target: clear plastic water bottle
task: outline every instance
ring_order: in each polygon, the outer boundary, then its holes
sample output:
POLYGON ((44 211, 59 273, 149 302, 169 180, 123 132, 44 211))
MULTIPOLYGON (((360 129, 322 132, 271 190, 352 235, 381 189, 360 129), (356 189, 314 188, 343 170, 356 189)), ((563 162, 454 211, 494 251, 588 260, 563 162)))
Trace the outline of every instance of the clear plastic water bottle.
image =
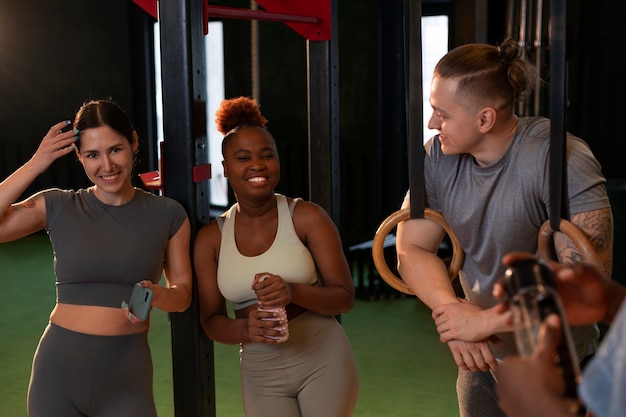
MULTIPOLYGON (((280 322, 280 325, 272 328, 273 330, 280 331, 280 335, 276 336, 271 336, 267 335, 264 337, 279 341, 277 343, 282 343, 288 340, 289 337, 288 322, 286 311, 284 306, 276 307, 262 307, 261 304, 258 304, 258 310, 267 312, 278 313, 273 316, 275 317, 263 318, 263 320, 276 320, 280 322)), ((258 282, 261 282, 267 278, 270 278, 268 274, 261 276, 258 280, 258 282)))
POLYGON ((580 370, 575 349, 570 331, 555 284, 551 269, 544 262, 534 259, 524 259, 516 262, 507 269, 503 281, 504 287, 509 299, 509 306, 512 312, 515 336, 518 352, 521 356, 531 356, 536 345, 541 324, 548 315, 555 314, 559 316, 561 323, 562 335, 561 342, 557 350, 556 364, 562 369, 563 380, 565 384, 565 395, 574 401, 572 405, 577 404, 577 386, 580 381, 580 370))

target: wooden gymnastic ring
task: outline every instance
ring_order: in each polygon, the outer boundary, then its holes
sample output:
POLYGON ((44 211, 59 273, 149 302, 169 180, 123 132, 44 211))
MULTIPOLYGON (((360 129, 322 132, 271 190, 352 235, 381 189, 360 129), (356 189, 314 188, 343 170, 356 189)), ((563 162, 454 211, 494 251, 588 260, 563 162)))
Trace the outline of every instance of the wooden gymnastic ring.
MULTIPOLYGON (((384 254, 384 242, 387 236, 400 221, 410 220, 410 210, 406 208, 394 212, 383 221, 376 232, 373 242, 372 250, 373 260, 376 268, 381 277, 392 287, 397 290, 406 294, 415 295, 403 280, 394 274, 388 267, 384 254)), ((424 218, 432 220, 442 226, 450 238, 452 243, 452 257, 451 262, 448 268, 448 274, 451 281, 457 277, 464 260, 464 253, 459 242, 440 212, 427 208, 424 211, 424 218)))
MULTIPOLYGON (((603 266, 589 240, 581 229, 569 221, 564 219, 560 219, 559 230, 572 241, 580 252, 585 262, 596 267, 602 272, 603 266)), ((552 243, 552 237, 555 232, 552 228, 549 219, 540 228, 538 236, 538 249, 539 257, 544 260, 553 260, 551 247, 552 243)))

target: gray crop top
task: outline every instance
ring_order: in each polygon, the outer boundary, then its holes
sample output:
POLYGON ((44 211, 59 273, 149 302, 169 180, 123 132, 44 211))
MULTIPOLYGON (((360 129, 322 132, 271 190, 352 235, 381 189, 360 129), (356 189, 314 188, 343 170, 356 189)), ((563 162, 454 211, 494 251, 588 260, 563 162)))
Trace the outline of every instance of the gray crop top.
POLYGON ((267 251, 257 256, 248 257, 241 254, 237 248, 234 237, 234 226, 238 204, 234 204, 224 215, 217 275, 218 286, 222 295, 233 303, 233 308, 237 310, 256 303, 256 295, 251 288, 254 277, 257 273, 266 272, 281 276, 286 282, 307 284, 314 285, 318 283, 318 276, 314 260, 307 247, 302 243, 295 230, 290 209, 285 196, 276 193, 278 212, 278 229, 273 243, 267 251))
POLYGON ((50 189, 44 192, 47 221, 46 229, 54 252, 54 268, 56 277, 57 301, 62 303, 114 307, 119 307, 123 300, 129 300, 133 285, 143 279, 158 283, 162 276, 168 242, 177 232, 187 217, 185 210, 177 201, 136 189, 133 200, 121 206, 109 206, 98 200, 91 189, 71 190, 50 189))

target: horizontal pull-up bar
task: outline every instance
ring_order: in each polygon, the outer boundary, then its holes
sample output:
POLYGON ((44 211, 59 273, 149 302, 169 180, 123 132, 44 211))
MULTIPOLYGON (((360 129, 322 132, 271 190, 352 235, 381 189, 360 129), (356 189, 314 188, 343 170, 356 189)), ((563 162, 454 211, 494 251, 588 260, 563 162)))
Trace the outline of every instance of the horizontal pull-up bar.
MULTIPOLYGON (((291 0, 255 0, 266 10, 256 10, 222 6, 213 6, 203 3, 204 25, 204 33, 208 34, 208 21, 209 17, 267 21, 284 23, 290 27, 296 32, 308 40, 319 41, 326 41, 331 39, 331 13, 330 0, 301 1, 291 0)), ((156 19, 158 19, 157 0, 132 0, 139 6, 156 19)))
POLYGON ((249 20, 258 20, 263 21, 300 23, 319 24, 322 19, 317 17, 286 14, 270 12, 262 10, 243 9, 234 7, 216 6, 207 6, 208 17, 231 18, 249 20))
POLYGON ((296 32, 308 40, 319 41, 331 40, 331 15, 330 0, 303 1, 287 0, 255 0, 265 10, 257 10, 220 6, 207 5, 205 9, 207 19, 211 17, 267 21, 284 23, 296 32))

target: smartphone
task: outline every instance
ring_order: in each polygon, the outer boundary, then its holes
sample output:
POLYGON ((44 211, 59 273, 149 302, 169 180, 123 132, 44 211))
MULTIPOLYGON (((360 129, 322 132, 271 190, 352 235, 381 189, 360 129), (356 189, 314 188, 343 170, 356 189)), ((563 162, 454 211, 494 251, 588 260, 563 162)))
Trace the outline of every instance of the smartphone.
POLYGON ((148 288, 144 288, 138 285, 134 285, 129 304, 129 311, 135 315, 139 320, 144 321, 147 319, 151 306, 153 295, 153 291, 148 288))

